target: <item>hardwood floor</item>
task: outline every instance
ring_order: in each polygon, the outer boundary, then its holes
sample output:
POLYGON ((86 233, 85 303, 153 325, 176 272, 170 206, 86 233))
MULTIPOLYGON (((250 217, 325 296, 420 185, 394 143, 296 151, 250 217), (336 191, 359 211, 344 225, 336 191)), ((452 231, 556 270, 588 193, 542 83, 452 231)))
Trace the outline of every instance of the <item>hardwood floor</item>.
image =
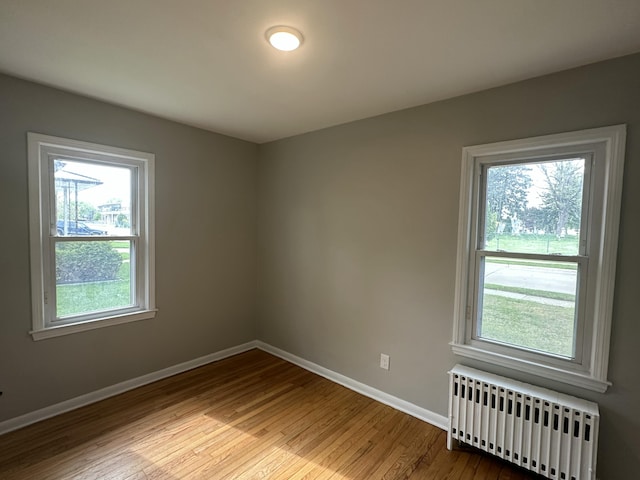
POLYGON ((160 381, 5 435, 0 437, 0 479, 103 479, 107 480, 178 479, 455 479, 513 480, 531 478, 527 473, 488 456, 464 450, 447 451, 445 432, 259 350, 248 352, 160 381))

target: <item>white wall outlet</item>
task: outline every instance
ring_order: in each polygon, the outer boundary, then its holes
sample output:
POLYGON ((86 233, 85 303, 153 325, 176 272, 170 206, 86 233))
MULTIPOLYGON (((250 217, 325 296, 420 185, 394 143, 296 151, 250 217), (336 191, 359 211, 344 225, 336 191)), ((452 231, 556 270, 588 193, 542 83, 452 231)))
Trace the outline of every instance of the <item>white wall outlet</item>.
POLYGON ((387 370, 389 370, 390 363, 390 359, 389 355, 382 353, 380 355, 380 368, 387 370))

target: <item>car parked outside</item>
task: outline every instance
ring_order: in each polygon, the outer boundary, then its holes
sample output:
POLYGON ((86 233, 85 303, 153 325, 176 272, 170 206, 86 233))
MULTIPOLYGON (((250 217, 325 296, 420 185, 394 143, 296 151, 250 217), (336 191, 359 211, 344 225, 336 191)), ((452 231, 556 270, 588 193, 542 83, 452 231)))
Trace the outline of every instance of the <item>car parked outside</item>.
MULTIPOLYGON (((66 235, 75 236, 98 235, 105 235, 108 233, 106 231, 93 228, 89 227, 86 223, 79 221, 75 221, 71 220, 67 222, 66 231, 66 235)), ((57 228, 57 234, 61 236, 65 235, 65 220, 58 220, 56 228, 57 228)))

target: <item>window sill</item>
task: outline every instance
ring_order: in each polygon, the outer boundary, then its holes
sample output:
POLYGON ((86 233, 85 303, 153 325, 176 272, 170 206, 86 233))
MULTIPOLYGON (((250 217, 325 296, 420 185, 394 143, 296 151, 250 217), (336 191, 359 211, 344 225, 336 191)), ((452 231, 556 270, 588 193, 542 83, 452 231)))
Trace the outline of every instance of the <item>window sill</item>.
POLYGON ((453 342, 450 344, 454 353, 458 355, 527 373, 597 392, 604 393, 611 384, 611 383, 605 380, 597 378, 585 372, 580 372, 563 369, 556 367, 516 358, 467 345, 453 342))
POLYGON ((66 335, 115 325, 154 318, 158 309, 148 310, 92 320, 78 323, 48 327, 41 329, 30 331, 34 341, 66 335))

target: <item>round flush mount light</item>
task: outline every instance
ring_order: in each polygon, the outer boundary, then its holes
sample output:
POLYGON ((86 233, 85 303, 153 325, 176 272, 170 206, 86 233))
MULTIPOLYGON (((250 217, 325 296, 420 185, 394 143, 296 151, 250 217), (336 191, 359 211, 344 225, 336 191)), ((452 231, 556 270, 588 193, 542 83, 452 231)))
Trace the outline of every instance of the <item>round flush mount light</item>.
POLYGON ((303 40, 302 34, 297 30, 291 27, 283 26, 276 26, 269 28, 266 32, 266 38, 273 47, 279 50, 286 51, 291 51, 297 49, 301 44, 303 40))

